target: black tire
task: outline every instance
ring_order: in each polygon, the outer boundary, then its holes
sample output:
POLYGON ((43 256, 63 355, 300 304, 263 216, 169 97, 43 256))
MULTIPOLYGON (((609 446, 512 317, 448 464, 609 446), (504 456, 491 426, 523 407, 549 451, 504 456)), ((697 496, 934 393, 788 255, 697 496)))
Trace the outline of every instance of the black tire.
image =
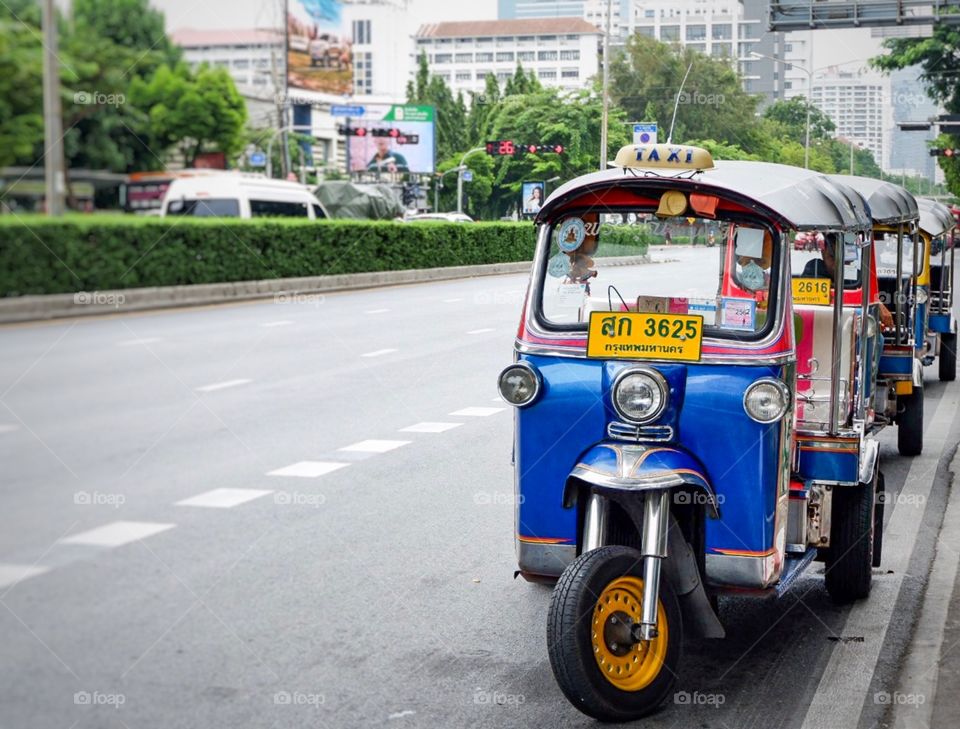
POLYGON ((897 441, 899 453, 904 456, 914 456, 922 454, 923 444, 923 416, 924 394, 922 386, 914 388, 911 394, 898 398, 898 410, 900 410, 897 421, 898 427, 897 441))
POLYGON ((872 576, 874 541, 876 477, 872 483, 855 486, 833 487, 831 518, 831 541, 825 564, 825 580, 828 593, 836 603, 848 603, 868 596, 872 585, 872 576))
POLYGON ((940 381, 954 381, 956 378, 956 344, 957 337, 956 333, 940 334, 940 348, 938 357, 939 361, 939 377, 940 381))
POLYGON ((682 619, 677 598, 667 579, 661 578, 659 595, 661 608, 659 612, 666 622, 666 647, 659 669, 648 684, 636 690, 623 690, 612 682, 601 669, 594 652, 592 622, 599 598, 608 585, 622 577, 643 579, 642 559, 639 550, 622 546, 607 546, 589 552, 579 557, 565 569, 554 589, 548 614, 547 637, 549 658, 556 680, 567 699, 580 711, 602 721, 615 722, 632 721, 653 712, 665 702, 674 687, 681 658, 683 635, 682 619))
POLYGON ((872 567, 876 568, 880 568, 882 557, 883 531, 884 512, 886 499, 884 474, 878 470, 875 494, 873 545, 872 567))

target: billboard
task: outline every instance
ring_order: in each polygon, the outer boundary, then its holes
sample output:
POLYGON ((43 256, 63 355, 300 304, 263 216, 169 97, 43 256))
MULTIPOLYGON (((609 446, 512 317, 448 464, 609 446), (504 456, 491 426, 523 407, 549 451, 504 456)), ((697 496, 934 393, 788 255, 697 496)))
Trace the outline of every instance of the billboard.
POLYGON ((348 94, 353 92, 353 76, 352 39, 349 23, 344 19, 342 0, 287 0, 286 26, 287 42, 287 87, 334 94, 348 94))
POLYGON ((435 169, 435 148, 434 107, 417 105, 364 105, 364 117, 351 119, 348 138, 349 172, 417 173, 432 174, 435 169))
POLYGON ((542 181, 524 181, 521 187, 521 210, 523 215, 527 216, 539 213, 545 198, 545 183, 542 181))

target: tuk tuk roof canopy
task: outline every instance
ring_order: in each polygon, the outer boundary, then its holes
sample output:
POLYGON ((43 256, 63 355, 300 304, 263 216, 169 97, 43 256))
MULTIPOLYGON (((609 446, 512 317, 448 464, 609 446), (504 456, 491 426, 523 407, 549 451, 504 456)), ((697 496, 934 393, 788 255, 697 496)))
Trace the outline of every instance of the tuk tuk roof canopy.
POLYGON ((875 224, 891 224, 906 223, 916 220, 919 214, 916 199, 903 187, 886 181, 858 176, 842 175, 831 175, 830 179, 844 183, 858 192, 866 199, 869 206, 871 216, 875 224))
POLYGON ((949 208, 939 202, 925 198, 917 198, 920 214, 920 229, 934 238, 939 236, 955 227, 956 221, 949 208))
POLYGON ((673 175, 662 175, 651 169, 613 168, 578 177, 560 186, 547 198, 536 219, 536 223, 543 223, 557 211, 582 198, 596 208, 603 208, 601 192, 613 189, 624 189, 657 197, 665 190, 713 194, 749 208, 787 228, 795 230, 867 230, 873 225, 865 199, 849 186, 817 172, 786 165, 752 161, 716 161, 714 169, 698 172, 689 171, 673 175))

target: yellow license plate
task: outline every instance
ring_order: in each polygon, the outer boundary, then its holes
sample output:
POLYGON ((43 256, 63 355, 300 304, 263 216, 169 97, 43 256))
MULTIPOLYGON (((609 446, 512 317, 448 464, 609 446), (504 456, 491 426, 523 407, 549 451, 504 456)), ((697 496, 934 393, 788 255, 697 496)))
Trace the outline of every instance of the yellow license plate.
POLYGON ((698 315, 685 315, 675 314, 591 312, 588 329, 587 356, 594 358, 616 358, 696 361, 700 360, 703 329, 703 317, 698 315))
POLYGON ((797 304, 816 305, 830 305, 830 298, 831 285, 829 279, 821 278, 796 278, 792 280, 793 303, 797 304))

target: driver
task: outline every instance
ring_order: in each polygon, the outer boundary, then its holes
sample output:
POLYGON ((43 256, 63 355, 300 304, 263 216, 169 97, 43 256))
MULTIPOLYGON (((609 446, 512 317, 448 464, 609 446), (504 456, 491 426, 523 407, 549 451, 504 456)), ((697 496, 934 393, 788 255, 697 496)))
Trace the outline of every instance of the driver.
MULTIPOLYGON (((836 259, 835 254, 837 239, 837 233, 831 232, 826 234, 822 250, 822 259, 812 259, 807 262, 802 273, 802 277, 823 278, 833 279, 836 271, 836 259)), ((885 330, 894 329, 894 323, 892 315, 888 308, 880 301, 879 306, 880 325, 885 330)))

